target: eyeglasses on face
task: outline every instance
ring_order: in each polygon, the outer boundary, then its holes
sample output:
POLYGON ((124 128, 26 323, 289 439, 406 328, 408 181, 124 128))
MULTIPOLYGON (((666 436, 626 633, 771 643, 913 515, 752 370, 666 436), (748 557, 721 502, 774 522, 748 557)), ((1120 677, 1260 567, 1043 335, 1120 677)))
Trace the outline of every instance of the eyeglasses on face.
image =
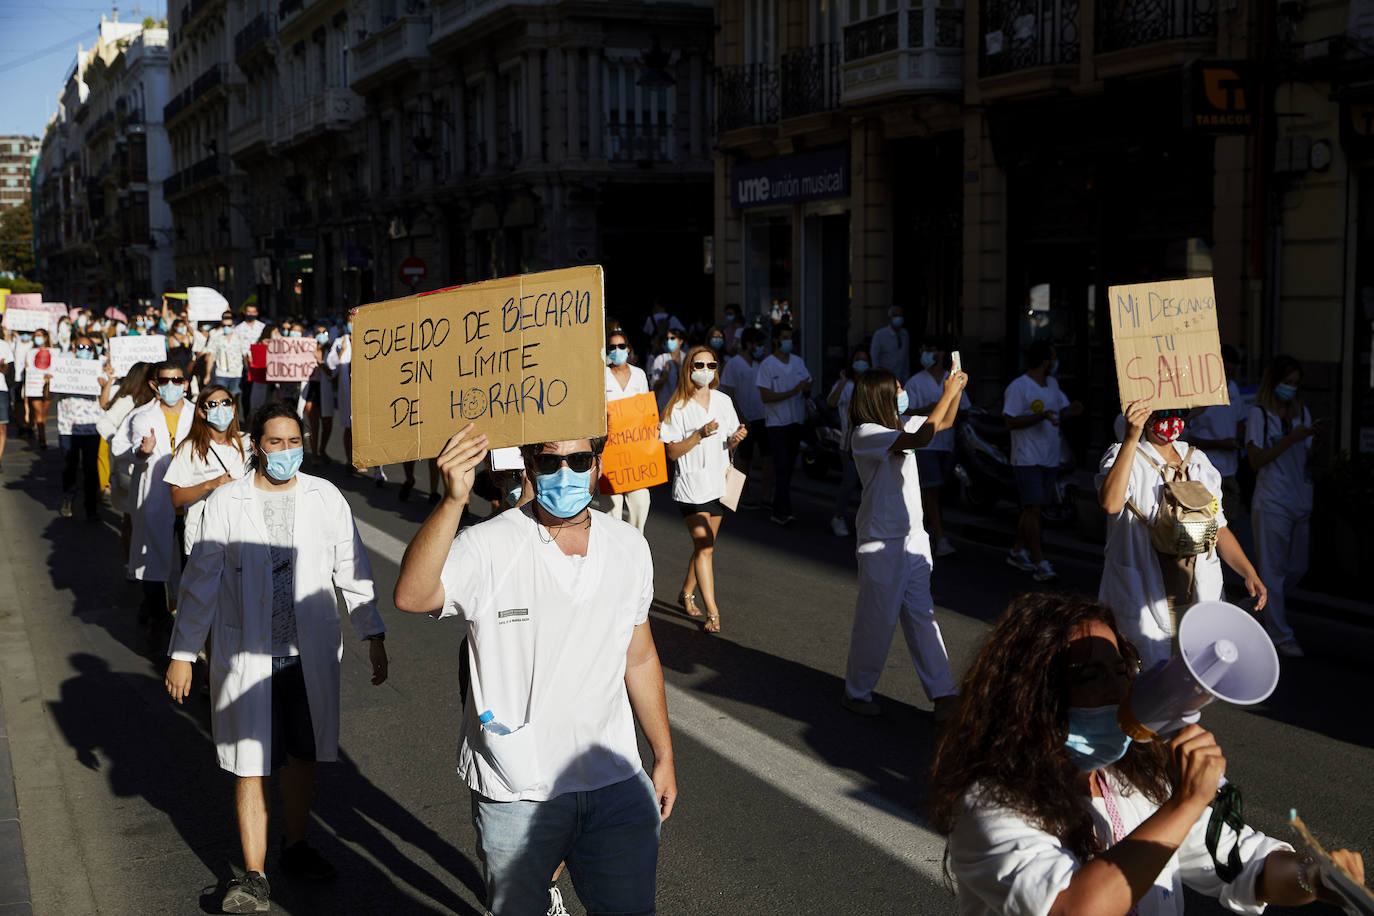
POLYGON ((204 406, 207 410, 222 407, 231 407, 235 404, 232 398, 224 398, 224 399, 204 401, 204 406))
POLYGON ((692 364, 692 369, 707 369, 714 370, 718 367, 718 362, 705 362, 697 361, 692 364))
POLYGON ((609 345, 609 349, 616 350, 628 350, 628 344, 623 342, 621 343, 615 343, 609 345))
POLYGON ((594 452, 586 451, 562 455, 551 453, 542 453, 534 456, 532 461, 538 474, 547 475, 557 473, 564 463, 573 471, 577 473, 584 473, 591 469, 595 461, 596 456, 594 452))
POLYGON ((168 383, 181 385, 185 385, 188 383, 188 379, 184 376, 174 377, 166 377, 160 376, 155 379, 160 384, 164 384, 168 383))

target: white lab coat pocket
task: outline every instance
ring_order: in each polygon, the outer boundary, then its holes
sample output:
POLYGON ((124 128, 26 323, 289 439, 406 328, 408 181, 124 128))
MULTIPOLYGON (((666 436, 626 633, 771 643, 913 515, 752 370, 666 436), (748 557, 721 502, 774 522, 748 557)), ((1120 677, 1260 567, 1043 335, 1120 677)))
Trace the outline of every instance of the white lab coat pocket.
POLYGON ((493 733, 484 728, 479 730, 483 755, 493 771, 511 792, 517 794, 537 787, 540 781, 539 758, 539 747, 535 730, 531 724, 527 723, 507 734, 503 735, 493 733))

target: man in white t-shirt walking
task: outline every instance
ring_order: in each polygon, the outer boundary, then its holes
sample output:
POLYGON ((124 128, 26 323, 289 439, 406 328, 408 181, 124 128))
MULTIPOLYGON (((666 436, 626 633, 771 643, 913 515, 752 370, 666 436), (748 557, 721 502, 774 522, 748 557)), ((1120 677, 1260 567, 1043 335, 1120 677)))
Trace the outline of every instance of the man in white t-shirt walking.
POLYGON ((1036 581, 1044 582, 1056 579, 1058 575, 1043 555, 1041 536, 1041 507, 1054 501, 1060 453, 1060 420, 1083 413, 1083 404, 1067 400, 1054 377, 1058 362, 1053 345, 1047 340, 1032 341, 1026 353, 1026 372, 1014 380, 1004 391, 1003 417, 1011 433, 1011 459, 1020 497, 1021 512, 1016 539, 1006 561, 1010 565, 1032 573, 1036 581))
POLYGON ((801 358, 793 353, 793 333, 790 327, 779 325, 773 331, 774 352, 759 364, 756 375, 757 388, 764 407, 765 423, 773 460, 774 480, 771 522, 785 527, 793 522, 790 482, 798 452, 802 425, 805 419, 804 395, 812 388, 812 377, 801 358))
POLYGON ((604 437, 522 446, 527 476, 536 489, 535 501, 454 535, 488 442, 469 425, 451 438, 437 461, 447 485, 445 495, 406 550, 394 595, 395 607, 406 612, 462 617, 467 626, 471 681, 460 730, 459 772, 471 789, 474 824, 485 874, 488 911, 496 916, 544 913, 549 903, 548 879, 565 859, 579 896, 589 912, 653 914, 660 825, 672 811, 677 791, 662 672, 647 618, 653 595, 652 559, 646 540, 632 525, 588 509, 599 478, 604 437), (637 719, 655 755, 652 778, 644 773, 634 732, 637 719))

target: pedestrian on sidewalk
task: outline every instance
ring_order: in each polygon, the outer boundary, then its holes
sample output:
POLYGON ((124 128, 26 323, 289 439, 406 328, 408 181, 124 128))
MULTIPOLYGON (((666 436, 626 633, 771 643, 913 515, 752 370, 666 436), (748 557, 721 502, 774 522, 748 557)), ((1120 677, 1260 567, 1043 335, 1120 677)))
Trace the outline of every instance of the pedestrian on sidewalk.
POLYGON ((720 501, 726 492, 726 476, 734 450, 747 435, 747 427, 740 422, 730 398, 718 390, 719 380, 718 352, 707 346, 692 347, 684 361, 688 373, 683 375, 662 419, 660 437, 665 444, 667 457, 676 463, 672 494, 694 545, 678 602, 691 617, 702 616, 695 603, 695 593, 699 585, 705 607, 704 632, 720 633, 720 609, 716 601, 713 556, 725 510, 720 501))
MULTIPOLYGON (((58 422, 59 440, 64 459, 63 480, 63 498, 59 514, 71 518, 78 473, 81 477, 85 515, 88 521, 99 521, 100 490, 98 456, 101 440, 97 426, 103 414, 100 402, 108 398, 113 380, 113 372, 108 363, 99 377, 102 392, 96 396, 69 394, 59 396, 58 404, 58 422)), ((95 360, 97 356, 94 341, 82 332, 72 341, 75 358, 82 360, 95 360)))
POLYGON ((488 443, 468 425, 450 439, 439 458, 447 493, 407 548, 393 597, 397 610, 465 618, 471 679, 460 732, 459 772, 472 790, 473 818, 486 880, 486 909, 495 916, 524 916, 545 912, 550 903, 549 880, 561 858, 566 859, 577 893, 590 913, 653 913, 660 824, 672 813, 677 791, 662 672, 647 618, 653 595, 652 557, 646 541, 633 527, 589 508, 599 476, 603 438, 526 445, 521 448, 535 501, 458 532, 462 510, 488 443), (635 732, 637 718, 654 753, 652 778, 643 772, 635 732))
POLYGON ((885 369, 871 369, 858 377, 850 409, 850 448, 864 488, 856 525, 859 584, 841 705, 858 715, 873 716, 881 712, 872 695, 885 665, 895 628, 899 621, 914 665, 928 698, 933 700, 935 720, 942 723, 954 706, 956 690, 936 616, 929 583, 933 566, 929 537, 924 527, 919 474, 914 454, 951 423, 968 376, 962 372, 952 373, 944 382, 944 393, 929 416, 906 416, 908 395, 898 379, 885 369))
MULTIPOLYGON (((649 393, 648 379, 644 371, 630 362, 633 353, 628 338, 623 331, 617 330, 609 334, 607 340, 607 365, 605 369, 605 397, 608 404, 613 401, 649 393)), ((650 506, 649 487, 644 487, 623 493, 610 494, 609 499, 610 506, 609 513, 613 518, 621 519, 623 514, 628 510, 628 521, 643 535, 650 506)))
POLYGON ((1057 574, 1044 556, 1041 541, 1042 509, 1056 500, 1061 437, 1060 424, 1062 419, 1083 413, 1083 405, 1076 401, 1070 402, 1053 376, 1058 371, 1058 357, 1051 341, 1040 339, 1032 342, 1026 353, 1026 371, 1005 389, 1003 409, 1004 420, 1011 433, 1011 460, 1020 498, 1021 510, 1016 538, 1005 562, 1016 568, 1033 573, 1035 581, 1048 582, 1057 578, 1057 574))
MULTIPOLYGON (((951 417, 951 428, 937 432, 930 444, 915 454, 921 482, 924 514, 934 545, 935 557, 951 556, 957 551, 944 533, 940 501, 941 490, 953 477, 954 424, 958 415, 951 417)), ((951 338, 943 335, 929 335, 923 340, 920 351, 920 369, 905 384, 911 405, 910 412, 919 415, 930 415, 943 393, 943 386, 952 368, 952 355, 955 348, 951 338)), ((962 392, 955 411, 970 408, 970 402, 966 392, 962 392)))
POLYGON ((1113 610, 1118 629, 1136 646, 1147 669, 1173 656, 1178 623, 1187 609, 1200 601, 1223 600, 1222 560, 1240 575, 1258 610, 1265 606, 1266 588, 1232 532, 1221 504, 1222 478, 1206 454, 1180 438, 1184 430, 1183 410, 1152 411, 1147 403, 1140 400, 1127 406, 1125 440, 1110 447, 1101 460, 1097 480, 1100 504, 1108 516, 1105 562, 1098 599, 1113 610), (1201 522, 1208 514, 1215 525, 1215 538, 1180 536, 1196 529, 1179 525, 1177 490, 1194 508, 1188 518, 1201 522), (1192 486, 1194 494, 1177 485, 1182 481, 1192 486))
POLYGON ((1308 569, 1310 521, 1313 504, 1313 485, 1308 466, 1313 438, 1323 431, 1325 421, 1314 421, 1299 395, 1303 369, 1296 359, 1278 354, 1266 368, 1245 426, 1249 465, 1258 473, 1250 510, 1260 572, 1268 591, 1265 619, 1266 628, 1280 653, 1289 657, 1300 657, 1304 654, 1286 618, 1286 592, 1296 586, 1308 569))
MULTIPOLYGON (((1185 888, 1219 899, 1235 912, 1261 913, 1266 903, 1293 906, 1320 900, 1340 904, 1339 896, 1323 884, 1322 870, 1312 858, 1247 826, 1224 826, 1210 808, 1227 765, 1214 736, 1194 723, 1168 742, 1131 742, 1116 724, 1116 708, 1127 697, 1140 661, 1132 645, 1116 629, 1109 608, 1083 599, 1030 593, 1017 598, 996 623, 964 679, 959 709, 942 735, 931 772, 933 826, 947 837, 946 866, 958 889, 957 911, 965 916, 1017 913, 1099 913, 1183 916, 1185 888), (1229 870, 1219 863, 1230 852, 1229 870)), ((1362 884, 1364 871, 1360 854, 1338 849, 1331 856, 1362 884)))
POLYGON ((755 455, 759 456, 761 475, 760 487, 764 495, 770 494, 773 482, 773 465, 765 421, 765 410, 757 382, 758 366, 767 354, 767 336, 756 327, 743 327, 739 334, 738 353, 727 361, 721 375, 719 390, 730 398, 749 433, 736 450, 734 458, 736 468, 745 476, 744 489, 741 494, 739 506, 745 509, 757 508, 763 501, 749 495, 753 485, 749 478, 755 455))
POLYGON ((812 388, 812 376, 802 359, 793 353, 794 343, 792 329, 786 325, 776 325, 773 331, 773 353, 758 365, 756 384, 764 407, 766 428, 773 460, 774 481, 770 520, 781 527, 789 525, 796 519, 792 513, 791 478, 798 455, 802 425, 806 417, 804 397, 812 388))
POLYGON ((226 388, 211 385, 203 390, 198 397, 190 432, 177 448, 163 480, 170 486, 171 503, 184 515, 182 550, 184 567, 200 535, 202 518, 208 498, 218 488, 247 474, 251 446, 248 434, 239 430, 235 397, 226 388))
POLYGON ((226 913, 263 912, 269 907, 270 886, 265 873, 269 817, 265 777, 280 770, 284 833, 278 868, 289 876, 312 880, 332 880, 337 870, 306 842, 317 762, 337 761, 343 645, 335 592, 341 594, 356 634, 368 642, 373 685, 381 685, 388 676, 385 627, 377 611, 370 565, 347 502, 332 482, 298 472, 303 458, 303 426, 291 406, 273 402, 254 412, 251 431, 252 473, 218 489, 208 501, 184 580, 183 601, 172 635, 166 689, 179 704, 190 693, 193 663, 209 637, 213 728, 220 767, 236 775, 236 810, 246 873, 229 881, 221 906, 226 913))
POLYGON ((143 601, 140 608, 139 622, 148 624, 150 645, 160 650, 171 622, 169 608, 175 606, 177 591, 175 586, 181 570, 180 535, 182 519, 171 502, 170 490, 163 480, 175 449, 188 436, 195 410, 185 396, 188 380, 184 371, 171 361, 156 363, 148 371, 148 385, 158 396, 130 414, 113 450, 116 462, 124 462, 130 469, 130 511, 132 522, 128 577, 143 582, 143 601))
POLYGON ((841 463, 842 479, 836 495, 835 509, 830 522, 832 533, 838 537, 846 537, 850 535, 847 518, 853 495, 859 487, 859 476, 852 456, 844 443, 849 443, 849 409, 854 389, 854 379, 870 368, 869 354, 866 348, 860 347, 853 351, 848 369, 841 369, 840 374, 827 397, 827 404, 837 410, 841 436, 841 463))

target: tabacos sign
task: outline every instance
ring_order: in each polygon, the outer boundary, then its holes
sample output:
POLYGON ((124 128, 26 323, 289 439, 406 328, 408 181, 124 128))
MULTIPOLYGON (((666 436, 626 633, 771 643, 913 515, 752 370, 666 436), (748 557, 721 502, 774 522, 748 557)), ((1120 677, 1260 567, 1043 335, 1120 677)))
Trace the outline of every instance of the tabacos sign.
POLYGON ((736 209, 803 202, 848 196, 850 192, 848 150, 842 147, 807 152, 764 160, 735 163, 731 170, 731 190, 732 206, 736 209))
POLYGON ((1255 127, 1255 112, 1259 103, 1260 83, 1252 61, 1202 61, 1190 61, 1185 67, 1185 127, 1209 133, 1248 133, 1255 127))

